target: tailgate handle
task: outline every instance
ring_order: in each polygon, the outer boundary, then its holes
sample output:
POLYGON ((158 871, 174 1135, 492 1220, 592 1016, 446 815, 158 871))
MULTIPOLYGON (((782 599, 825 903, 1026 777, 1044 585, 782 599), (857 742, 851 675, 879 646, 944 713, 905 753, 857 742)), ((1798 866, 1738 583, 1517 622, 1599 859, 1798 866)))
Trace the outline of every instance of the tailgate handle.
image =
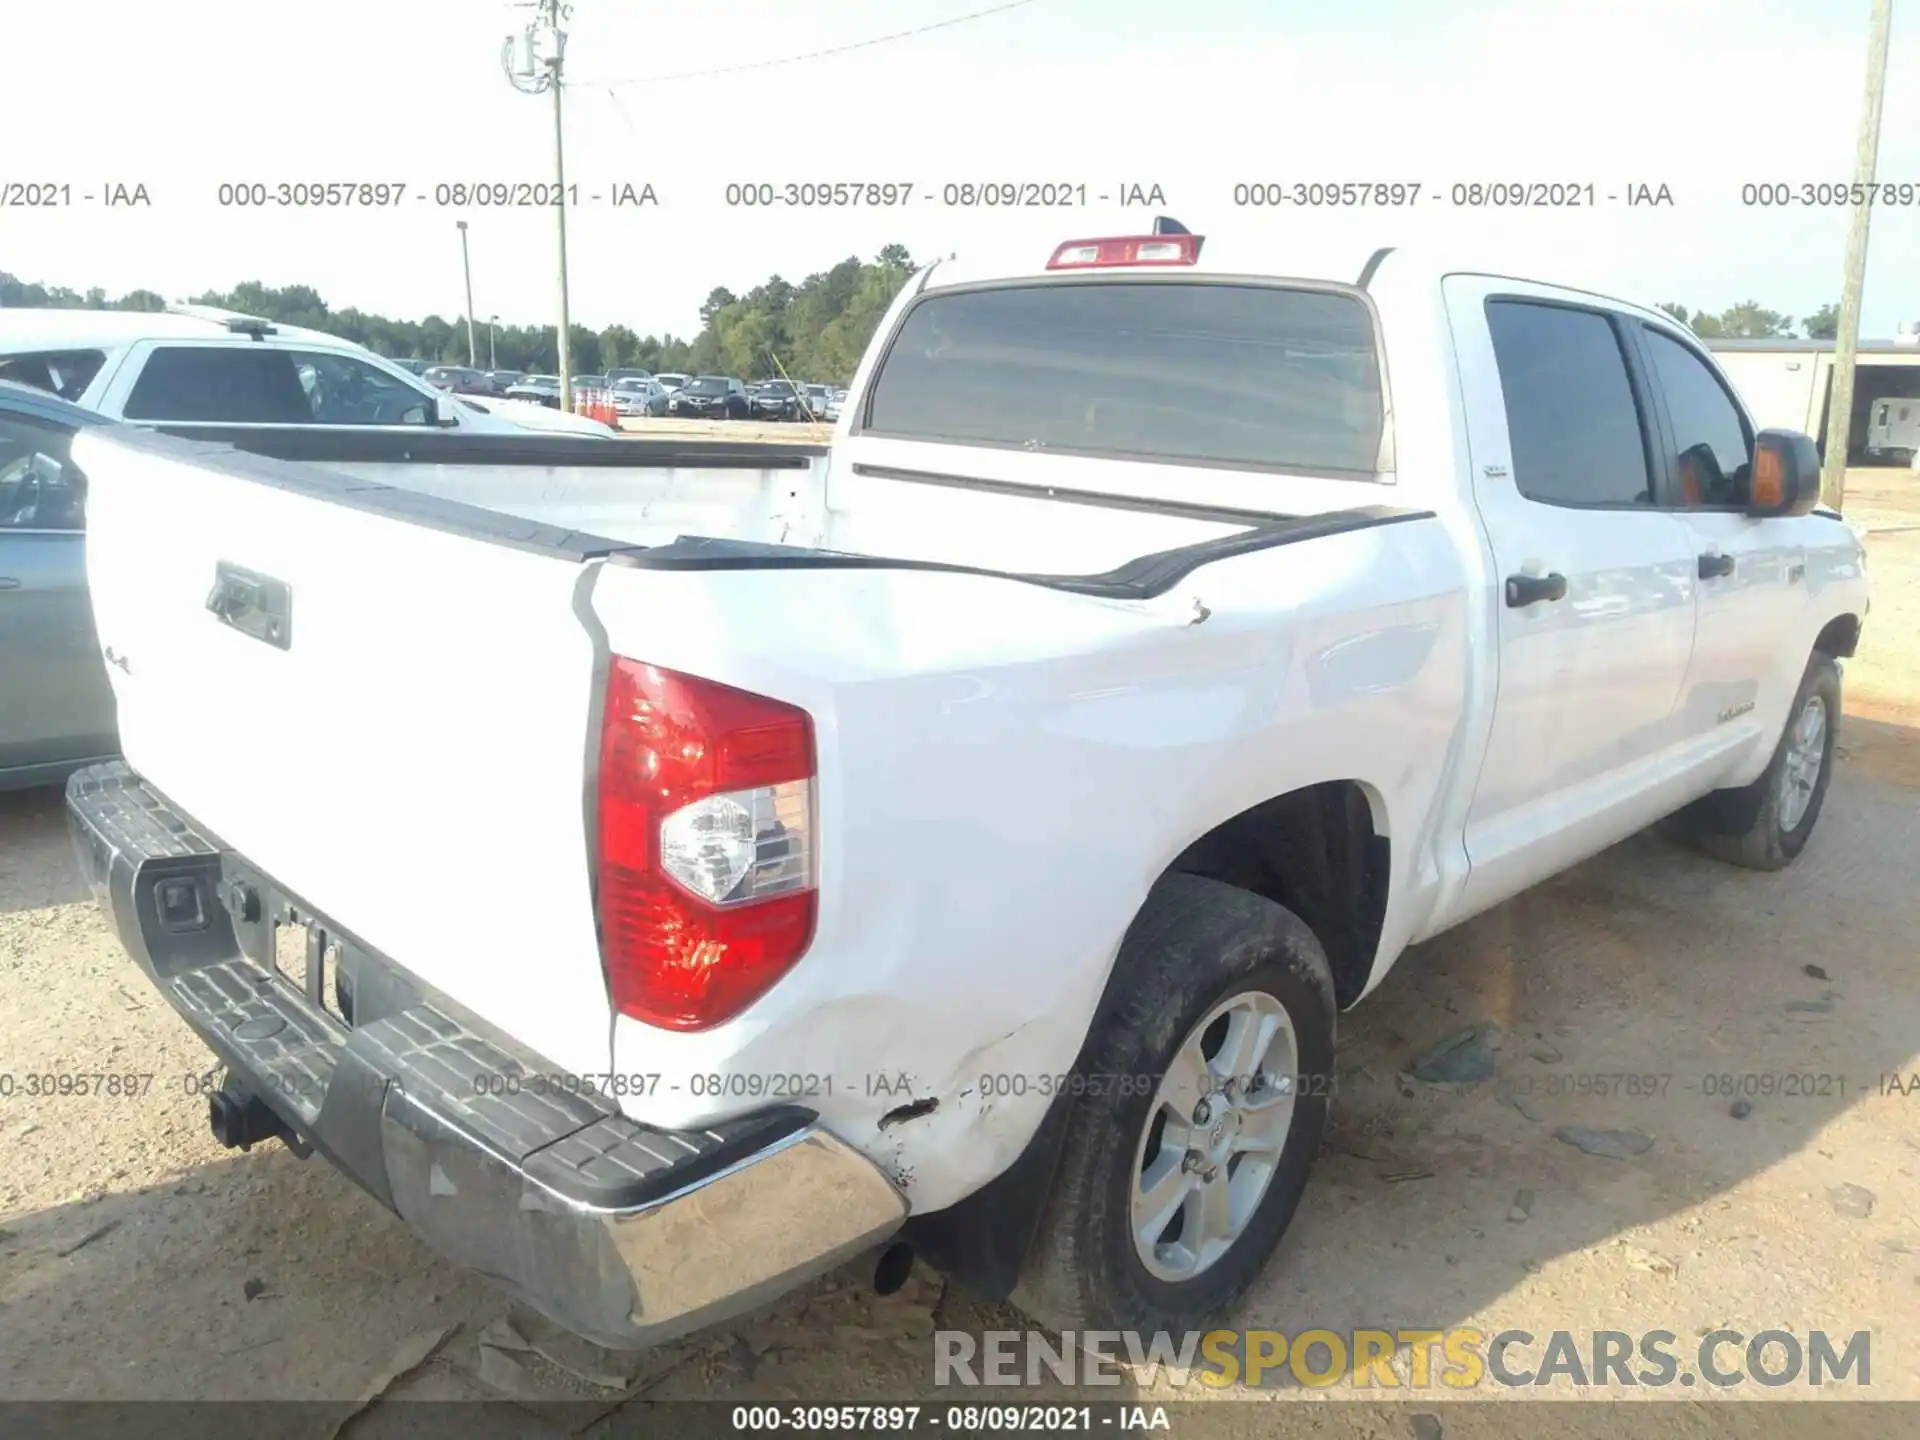
POLYGON ((291 630, 291 589, 286 583, 221 560, 216 564, 215 581, 205 606, 225 625, 284 650, 290 648, 291 630))

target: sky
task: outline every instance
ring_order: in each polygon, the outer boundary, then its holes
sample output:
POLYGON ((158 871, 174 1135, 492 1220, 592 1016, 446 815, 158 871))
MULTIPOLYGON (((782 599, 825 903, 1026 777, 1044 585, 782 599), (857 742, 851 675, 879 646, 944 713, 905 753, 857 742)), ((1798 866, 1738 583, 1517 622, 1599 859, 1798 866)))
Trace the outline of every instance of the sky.
MULTIPOLYGON (((1532 256, 1542 280, 1566 264, 1625 298, 1715 310, 1749 299, 1799 317, 1840 296, 1846 208, 1743 205, 1742 186, 1851 181, 1866 61, 1869 0, 1208 0, 1030 0, 1002 13, 834 56, 713 74, 941 22, 996 0, 726 0, 721 4, 574 0, 567 43, 566 166, 581 200, 568 214, 572 319, 689 336, 714 286, 743 291, 777 273, 792 281, 897 240, 916 257, 1031 248, 1039 264, 1061 240, 1139 231, 1154 212, 1099 199, 1158 185, 1167 212, 1197 232, 1337 242, 1532 256), (1317 181, 1419 182, 1414 208, 1257 208, 1234 203, 1236 184, 1317 181), (908 181, 912 202, 895 208, 746 208, 727 204, 728 184, 908 181), (1535 211, 1454 206, 1453 186, 1502 181, 1594 185, 1595 207, 1535 211), (1087 204, 1047 209, 947 205, 947 188, 971 181, 1084 185, 1087 204), (608 201, 618 186, 652 187, 658 204, 619 208, 608 201), (1671 205, 1628 207, 1626 193, 1667 186, 1671 205)), ((8 6, 3 47, 16 57, 0 90, 0 181, 70 185, 69 206, 0 209, 0 270, 45 283, 182 296, 249 280, 314 286, 328 302, 408 319, 465 312, 458 219, 467 219, 476 316, 550 325, 558 306, 556 223, 552 208, 459 208, 443 185, 553 181, 552 101, 515 92, 502 70, 501 43, 528 13, 494 0, 336 0, 298 7, 247 0, 110 1, 105 7, 8 6), (222 184, 352 181, 405 184, 405 198, 387 209, 242 208, 219 203, 222 184), (145 186, 151 205, 107 208, 98 199, 113 185, 145 186)), ((1920 202, 1874 214, 1862 334, 1881 338, 1920 316, 1920 202)), ((1920 13, 1911 0, 1895 18, 1878 177, 1920 190, 1920 13)))

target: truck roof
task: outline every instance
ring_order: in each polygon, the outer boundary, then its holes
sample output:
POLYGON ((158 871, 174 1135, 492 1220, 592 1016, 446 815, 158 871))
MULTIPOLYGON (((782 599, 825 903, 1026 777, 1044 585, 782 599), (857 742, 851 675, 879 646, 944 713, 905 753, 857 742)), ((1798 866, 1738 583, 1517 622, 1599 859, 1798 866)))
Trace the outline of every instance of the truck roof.
POLYGON ((1583 290, 1611 303, 1672 325, 1674 318, 1647 304, 1626 300, 1604 281, 1571 273, 1564 259, 1538 253, 1537 247, 1459 249, 1296 239, 1277 246, 1268 233, 1234 233, 1231 223, 1213 235, 1203 226, 1196 231, 1202 242, 1192 265, 1151 264, 1064 271, 1047 269, 1056 247, 1097 238, 1150 236, 1151 219, 1131 225, 1063 225, 1053 241, 1002 242, 988 249, 933 262, 925 291, 1006 281, 1060 279, 1078 276, 1242 276, 1354 285, 1365 275, 1390 275, 1396 284, 1435 288, 1451 274, 1491 275, 1568 290, 1583 290))
MULTIPOLYGON (((180 339, 215 340, 235 333, 211 311, 200 314, 51 308, 0 308, 0 343, 17 350, 22 345, 35 347, 110 348, 147 340, 180 339)), ((267 321, 272 327, 272 338, 360 348, 344 338, 309 329, 267 321)))
POLYGON ((1059 227, 1057 236, 1022 242, 1005 242, 934 262, 927 290, 1008 280, 1059 278, 1068 273, 1167 274, 1171 268, 1190 275, 1249 275, 1308 278, 1353 284, 1373 251, 1348 244, 1300 245, 1278 250, 1263 237, 1200 233, 1201 243, 1197 262, 1190 266, 1143 265, 1088 272, 1053 272, 1046 267, 1056 247, 1084 239, 1150 234, 1151 220, 1142 220, 1132 225, 1075 224, 1070 220, 1059 227))

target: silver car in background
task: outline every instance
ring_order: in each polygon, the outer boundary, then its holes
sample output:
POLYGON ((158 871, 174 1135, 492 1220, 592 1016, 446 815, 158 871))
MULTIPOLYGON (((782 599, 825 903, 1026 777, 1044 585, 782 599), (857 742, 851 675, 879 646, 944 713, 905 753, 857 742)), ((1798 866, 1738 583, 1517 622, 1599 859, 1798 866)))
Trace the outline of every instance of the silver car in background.
POLYGON ((667 415, 670 393, 653 377, 643 379, 629 378, 615 380, 611 390, 617 413, 623 417, 638 417, 657 418, 667 415))
POLYGON ((0 381, 0 710, 0 791, 62 783, 70 772, 118 753, 115 704, 95 631, 85 572, 85 480, 70 460, 70 442, 79 429, 114 422, 33 388, 0 381))
POLYGON ((526 376, 521 382, 511 386, 505 391, 504 398, 519 400, 542 405, 552 408, 558 408, 560 401, 560 378, 556 375, 535 374, 526 376))

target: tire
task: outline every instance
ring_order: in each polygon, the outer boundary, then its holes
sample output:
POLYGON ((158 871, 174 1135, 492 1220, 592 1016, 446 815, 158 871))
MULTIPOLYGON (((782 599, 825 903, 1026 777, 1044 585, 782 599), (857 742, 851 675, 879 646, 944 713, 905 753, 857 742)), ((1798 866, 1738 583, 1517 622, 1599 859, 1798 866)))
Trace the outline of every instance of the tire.
POLYGON ((1760 871, 1777 871, 1792 863, 1805 847, 1819 816, 1833 769, 1833 752, 1841 711, 1841 684, 1838 664, 1833 657, 1816 651, 1801 682, 1773 756, 1765 772, 1749 786, 1710 793, 1675 816, 1675 833, 1699 851, 1728 863, 1760 871), (1816 717, 1821 731, 1815 744, 1805 745, 1810 716, 1816 717), (1796 776, 1797 801, 1787 795, 1789 771, 1796 776), (1809 751, 1817 758, 1810 777, 1806 757, 1809 751))
MULTIPOLYGON (((1257 1278, 1293 1217, 1325 1130, 1330 1096, 1336 1008, 1332 976, 1322 946, 1292 912, 1247 891, 1197 876, 1176 874, 1159 881, 1123 940, 1113 980, 1081 1055, 1087 1090, 1074 1100, 1062 1153, 1013 1301, 1034 1318, 1059 1330, 1192 1331, 1233 1308, 1257 1278), (1191 1150, 1168 1134, 1177 1111, 1165 1103, 1180 1052, 1224 1005, 1250 1015, 1270 1001, 1285 1016, 1292 1042, 1290 1087, 1277 1085, 1264 1069, 1282 1063, 1279 1034, 1256 1069, 1266 1100, 1209 1098, 1217 1117, 1186 1132, 1216 1171, 1209 1180, 1170 1162, 1191 1150), (1218 1184, 1243 1215, 1218 1257, 1180 1273, 1187 1223, 1207 1208, 1199 1196, 1218 1184), (1135 1244, 1135 1183, 1156 1172, 1191 1192, 1176 1222, 1158 1230, 1161 1245, 1135 1244), (1261 1128, 1260 1105, 1280 1106, 1291 1088, 1291 1113, 1266 1112, 1273 1158, 1220 1159, 1238 1134, 1261 1128)), ((1239 1021, 1231 1018, 1211 1065, 1221 1062, 1239 1021)))

